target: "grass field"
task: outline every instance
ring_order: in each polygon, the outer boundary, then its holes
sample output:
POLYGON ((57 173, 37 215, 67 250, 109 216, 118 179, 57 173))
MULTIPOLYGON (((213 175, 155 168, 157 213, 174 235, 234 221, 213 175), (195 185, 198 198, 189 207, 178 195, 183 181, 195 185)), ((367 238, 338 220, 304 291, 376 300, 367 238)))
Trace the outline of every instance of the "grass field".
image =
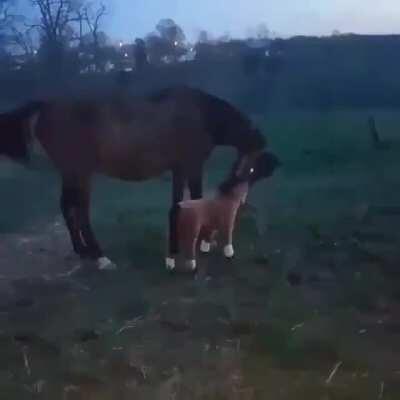
MULTIPOLYGON (((51 171, 29 171, 5 162, 0 168, 2 212, 0 216, 1 247, 0 252, 0 353, 5 361, 0 368, 0 399, 209 399, 301 399, 336 400, 374 399, 396 400, 400 398, 400 290, 399 253, 400 193, 398 181, 400 144, 398 132, 400 117, 398 110, 344 110, 326 113, 291 111, 254 117, 264 128, 272 149, 285 164, 276 176, 255 188, 248 199, 256 211, 243 213, 236 234, 237 257, 230 266, 217 253, 201 260, 198 276, 168 276, 163 270, 167 211, 170 197, 169 176, 139 184, 129 184, 103 178, 96 179, 92 211, 94 228, 107 253, 119 266, 118 272, 68 279, 58 279, 55 274, 66 271, 75 264, 58 209, 59 187, 57 176, 51 171), (371 113, 375 116, 378 128, 388 148, 380 150, 373 148, 366 120, 371 113), (286 277, 291 273, 301 278, 301 285, 290 286, 286 277)), ((208 163, 206 185, 211 190, 232 164, 233 153, 219 149, 208 163)))

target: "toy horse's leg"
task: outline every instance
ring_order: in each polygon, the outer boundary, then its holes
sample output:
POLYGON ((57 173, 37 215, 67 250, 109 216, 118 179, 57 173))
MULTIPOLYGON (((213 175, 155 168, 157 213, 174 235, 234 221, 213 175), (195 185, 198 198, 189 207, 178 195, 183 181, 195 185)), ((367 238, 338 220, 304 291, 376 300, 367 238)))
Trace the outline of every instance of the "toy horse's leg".
POLYGON ((200 251, 203 253, 209 253, 211 250, 211 244, 213 236, 214 230, 208 227, 204 227, 201 232, 200 235, 201 242, 200 243, 200 251))
POLYGON ((195 271, 197 267, 196 260, 196 250, 197 236, 191 236, 189 237, 184 239, 183 242, 185 262, 185 266, 189 269, 193 271, 195 271))
MULTIPOLYGON (((198 199, 202 198, 203 194, 203 183, 202 168, 200 172, 194 177, 189 180, 189 188, 191 195, 191 199, 198 199)), ((212 231, 206 228, 201 233, 200 240, 201 238, 200 247, 200 251, 203 253, 209 253, 211 249, 212 231)))
POLYGON ((234 254, 233 243, 232 245, 233 235, 234 220, 228 220, 221 228, 221 237, 222 239, 224 256, 229 259, 233 258, 234 254))
POLYGON ((197 241, 199 237, 200 231, 201 226, 195 220, 193 221, 188 220, 189 226, 186 226, 184 230, 184 237, 180 238, 182 245, 183 249, 183 253, 185 260, 185 265, 190 271, 195 271, 197 267, 196 260, 196 249, 197 241))
POLYGON ((169 244, 168 255, 166 259, 166 268, 169 270, 175 270, 175 259, 179 252, 179 242, 177 224, 177 219, 179 208, 178 203, 182 201, 184 193, 185 179, 183 175, 180 170, 174 169, 172 173, 173 175, 172 200, 172 205, 169 212, 169 244))

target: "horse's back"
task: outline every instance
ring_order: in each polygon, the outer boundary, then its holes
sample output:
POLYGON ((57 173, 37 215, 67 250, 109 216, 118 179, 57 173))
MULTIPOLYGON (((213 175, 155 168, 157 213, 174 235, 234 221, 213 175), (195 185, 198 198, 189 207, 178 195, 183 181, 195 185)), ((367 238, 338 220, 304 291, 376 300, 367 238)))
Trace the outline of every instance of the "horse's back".
POLYGON ((186 87, 179 87, 164 90, 144 98, 131 98, 115 95, 97 99, 68 99, 51 102, 42 110, 37 127, 37 135, 42 144, 59 169, 74 169, 78 172, 98 172, 129 180, 138 180, 151 178, 175 167, 180 167, 189 173, 196 170, 208 157, 214 145, 220 144, 216 138, 217 132, 223 128, 221 121, 226 121, 230 115, 223 115, 229 107, 223 102, 199 90, 186 87))

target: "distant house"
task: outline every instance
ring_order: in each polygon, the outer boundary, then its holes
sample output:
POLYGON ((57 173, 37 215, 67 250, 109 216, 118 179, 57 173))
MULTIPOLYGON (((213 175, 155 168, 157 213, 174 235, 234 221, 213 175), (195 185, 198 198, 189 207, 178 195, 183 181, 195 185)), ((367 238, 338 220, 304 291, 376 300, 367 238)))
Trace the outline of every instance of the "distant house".
POLYGON ((271 43, 270 39, 249 39, 247 40, 232 40, 224 42, 212 42, 198 43, 195 48, 196 56, 195 55, 196 60, 205 61, 213 61, 242 58, 254 54, 266 56, 268 54, 271 43))
POLYGON ((256 49, 260 49, 264 51, 264 52, 268 50, 270 48, 272 41, 271 39, 267 38, 250 38, 245 40, 247 46, 250 48, 256 49))
POLYGON ((134 49, 134 45, 130 44, 120 44, 119 47, 118 53, 119 57, 118 64, 118 69, 128 72, 132 71, 135 67, 134 49))

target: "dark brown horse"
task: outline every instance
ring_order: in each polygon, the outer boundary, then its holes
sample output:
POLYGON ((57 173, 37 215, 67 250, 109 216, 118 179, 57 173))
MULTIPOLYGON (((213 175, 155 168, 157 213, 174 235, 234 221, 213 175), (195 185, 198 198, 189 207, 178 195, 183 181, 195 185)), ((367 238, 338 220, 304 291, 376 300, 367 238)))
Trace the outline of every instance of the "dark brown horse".
POLYGON ((91 177, 97 173, 129 181, 145 180, 158 176, 166 171, 172 171, 173 183, 172 205, 169 215, 169 254, 166 262, 171 264, 178 251, 176 224, 177 205, 183 198, 184 187, 187 183, 192 199, 202 197, 203 166, 215 146, 233 146, 238 152, 234 175, 239 175, 250 168, 255 169, 254 180, 270 175, 275 167, 272 154, 264 151, 266 145, 264 137, 243 114, 223 100, 198 90, 182 87, 162 90, 151 97, 136 99, 113 95, 106 98, 93 99, 63 99, 33 102, 14 111, 0 115, 0 153, 22 162, 29 161, 31 141, 37 140, 60 173, 62 180, 61 209, 69 231, 74 251, 82 257, 97 260, 99 268, 110 268, 113 264, 104 256, 91 228, 89 214, 91 177))

